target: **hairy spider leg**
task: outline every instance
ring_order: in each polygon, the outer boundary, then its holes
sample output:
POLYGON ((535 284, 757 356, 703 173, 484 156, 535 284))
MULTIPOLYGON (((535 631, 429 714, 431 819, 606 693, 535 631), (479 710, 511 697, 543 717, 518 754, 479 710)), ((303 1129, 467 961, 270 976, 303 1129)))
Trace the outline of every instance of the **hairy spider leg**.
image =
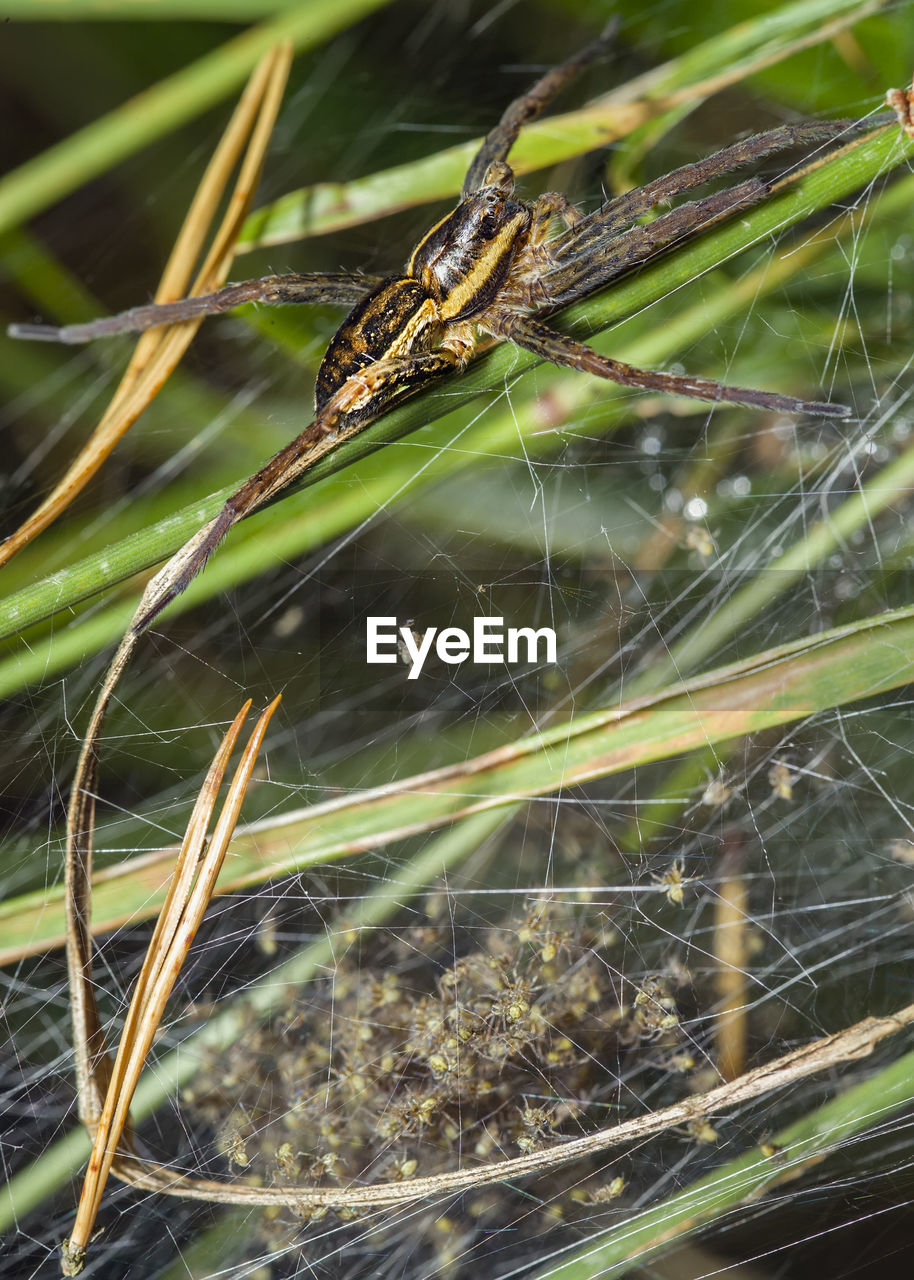
POLYGON ((212 293, 161 304, 141 305, 115 315, 88 322, 58 327, 26 323, 9 325, 8 334, 13 338, 59 342, 73 345, 120 334, 141 332, 148 329, 230 311, 244 303, 257 302, 272 305, 301 303, 353 305, 381 282, 381 278, 357 273, 325 273, 299 274, 289 273, 229 284, 212 293))
POLYGON ((486 324, 496 336, 504 337, 548 362, 595 375, 621 385, 713 402, 727 402, 796 415, 804 413, 832 417, 848 417, 851 411, 846 407, 827 403, 809 402, 773 393, 730 386, 709 379, 639 369, 600 354, 585 344, 552 329, 529 316, 509 313, 486 318, 486 324))
MULTIPOLYGON (((759 159, 803 144, 832 142, 846 135, 871 129, 874 121, 838 121, 822 124, 788 125, 746 139, 697 162, 686 165, 614 200, 580 220, 549 243, 550 254, 554 267, 545 285, 554 306, 563 305, 615 278, 620 269, 612 252, 620 237, 637 237, 643 229, 631 226, 634 220, 664 202, 759 159)), ((748 187, 744 182, 717 194, 720 216, 727 212, 726 197, 731 191, 735 198, 733 211, 750 206, 744 200, 748 187)), ((770 185, 756 178, 759 201, 770 193, 770 185)), ((680 208, 702 210, 703 200, 680 208)), ((684 222, 679 235, 695 230, 684 222)), ((632 257, 621 269, 645 259, 632 257)), ((694 227, 701 226, 701 211, 694 227)), ((652 227, 664 219, 658 217, 652 227)))
POLYGON ((147 608, 132 624, 131 631, 139 636, 172 600, 178 597, 203 568, 230 529, 287 488, 326 454, 360 433, 395 402, 433 378, 458 370, 466 364, 466 351, 443 346, 433 351, 380 360, 349 377, 317 414, 311 423, 242 485, 225 501, 223 508, 178 551, 154 579, 163 585, 147 608))
MULTIPOLYGON (((770 186, 760 179, 752 178, 740 184, 696 201, 680 205, 646 224, 639 224, 610 238, 599 251, 592 249, 577 259, 571 259, 557 267, 550 265, 534 283, 536 310, 555 310, 592 293, 613 281, 635 266, 641 265, 671 246, 708 229, 724 218, 762 203, 770 195, 770 186)), ((546 247, 551 265, 553 261, 550 242, 546 247)))
MULTIPOLYGON (((559 218, 570 231, 579 225, 585 216, 562 192, 546 192, 537 198, 532 207, 529 234, 529 242, 535 249, 546 243, 551 225, 555 218, 559 218)), ((551 262, 551 251, 547 261, 551 262)))
POLYGON ((596 40, 549 71, 533 84, 529 90, 509 104, 498 123, 487 134, 467 171, 462 188, 462 199, 484 186, 486 172, 493 162, 505 161, 524 124, 537 117, 554 98, 588 66, 604 54, 612 42, 618 29, 618 19, 612 19, 596 40))

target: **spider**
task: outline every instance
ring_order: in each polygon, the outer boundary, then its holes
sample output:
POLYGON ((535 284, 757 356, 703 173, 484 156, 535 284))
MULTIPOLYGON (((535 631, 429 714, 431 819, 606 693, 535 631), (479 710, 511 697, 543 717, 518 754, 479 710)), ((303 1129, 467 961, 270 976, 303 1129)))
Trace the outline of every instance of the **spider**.
POLYGON ((524 123, 538 116, 551 100, 604 51, 613 33, 608 27, 597 40, 544 75, 509 106, 483 141, 465 176, 460 202, 417 243, 402 274, 383 278, 356 273, 275 275, 228 285, 213 293, 165 304, 140 306, 111 317, 59 328, 34 324, 11 325, 11 337, 78 343, 220 313, 252 301, 269 304, 334 303, 352 307, 328 346, 316 378, 314 421, 228 498, 221 511, 177 554, 183 560, 153 607, 133 623, 134 634, 144 629, 200 570, 230 527, 287 487, 322 456, 365 428, 390 406, 437 378, 463 369, 484 339, 507 340, 556 365, 571 367, 626 386, 714 402, 729 402, 783 413, 846 417, 851 411, 840 405, 805 401, 771 392, 734 387, 700 377, 639 369, 606 356, 545 324, 543 318, 590 294, 709 225, 765 201, 772 188, 757 176, 665 211, 645 223, 642 219, 675 198, 756 160, 803 145, 825 144, 873 123, 850 121, 792 124, 757 134, 617 197, 585 216, 561 193, 549 192, 528 203, 516 198, 508 155, 524 123))
POLYGON ((654 883, 665 888, 667 900, 673 905, 680 906, 684 905, 684 889, 690 882, 685 873, 685 867, 682 858, 676 858, 668 872, 661 876, 652 876, 654 883))

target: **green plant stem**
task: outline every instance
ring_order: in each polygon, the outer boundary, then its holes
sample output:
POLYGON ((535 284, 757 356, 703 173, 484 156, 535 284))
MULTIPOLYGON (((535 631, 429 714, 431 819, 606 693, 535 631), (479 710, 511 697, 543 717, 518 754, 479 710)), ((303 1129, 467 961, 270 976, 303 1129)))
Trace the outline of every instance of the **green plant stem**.
MULTIPOLYGON (((579 110, 552 116, 526 126, 511 151, 511 167, 520 176, 605 146, 647 121, 660 133, 713 93, 795 53, 807 44, 817 44, 825 38, 824 25, 831 26, 833 35, 880 8, 883 0, 807 0, 740 23, 668 63, 644 73, 579 110)), ((456 195, 481 139, 476 139, 429 156, 342 183, 322 182, 287 193, 250 214, 240 237, 239 252, 291 242, 362 224, 396 211, 456 195)))
MULTIPOLYGON (((438 828, 475 813, 502 808, 531 797, 555 793, 654 761, 667 759, 833 709, 908 684, 914 662, 914 609, 913 605, 787 644, 633 701, 607 706, 458 764, 319 804, 238 830, 232 844, 231 873, 223 875, 219 892, 238 890, 340 858, 362 854, 417 833, 438 828)), ((168 849, 100 871, 93 879, 93 923, 100 933, 154 915, 162 901, 176 851, 168 849)), ((60 945, 65 937, 64 889, 59 886, 12 898, 0 907, 0 928, 4 942, 0 963, 60 945)))

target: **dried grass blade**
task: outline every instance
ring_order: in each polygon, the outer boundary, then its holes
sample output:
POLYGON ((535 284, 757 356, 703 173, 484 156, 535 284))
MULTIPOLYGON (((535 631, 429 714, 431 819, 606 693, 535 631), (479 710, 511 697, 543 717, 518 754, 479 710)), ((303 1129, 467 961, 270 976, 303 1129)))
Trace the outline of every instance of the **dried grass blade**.
POLYGON ((525 1177, 541 1175, 564 1164, 635 1143, 725 1111, 794 1084, 814 1074, 868 1057, 880 1042, 914 1024, 914 1004, 885 1017, 868 1017, 841 1031, 804 1046, 704 1093, 546 1149, 432 1176, 343 1187, 287 1186, 253 1186, 243 1183, 217 1182, 173 1173, 165 1167, 138 1160, 118 1161, 113 1170, 117 1176, 133 1185, 161 1193, 213 1203, 270 1206, 282 1205, 299 1210, 316 1207, 371 1209, 407 1204, 525 1177))
MULTIPOLYGON (((275 47, 262 59, 251 78, 203 176, 155 293, 156 303, 214 290, 225 281, 234 255, 234 244, 250 208, 293 56, 290 44, 275 47), (192 274, 231 173, 243 155, 240 172, 227 210, 203 266, 189 289, 192 274)), ((67 508, 162 387, 193 338, 201 321, 194 320, 141 335, 124 375, 96 429, 58 484, 34 513, 0 547, 0 567, 52 523, 67 508)))
MULTIPOLYGON (((261 715, 233 778, 209 845, 205 849, 207 833, 228 761, 251 704, 246 702, 227 732, 204 781, 192 812, 167 896, 151 940, 126 1019, 114 1066, 106 1072, 107 1090, 73 1230, 62 1251, 64 1274, 73 1275, 80 1271, 108 1176, 120 1150, 132 1151, 128 1114, 130 1103, 168 999, 211 898, 269 722, 279 702, 278 696, 261 715)), ((95 1005, 90 983, 87 999, 95 1005)))
MULTIPOLYGON (((135 647, 136 637, 131 631, 124 638, 112 662, 96 704, 75 773, 69 810, 66 861, 67 945, 74 1044, 84 1046, 75 1063, 80 1119, 91 1129, 100 1118, 109 1062, 96 1010, 85 994, 91 990, 91 872, 99 735, 114 688, 135 647)), ((201 247, 204 223, 213 211, 245 137, 253 135, 237 184, 239 199, 233 199, 214 241, 210 256, 193 287, 205 289, 218 282, 218 270, 228 270, 233 235, 252 196, 254 182, 278 108, 291 57, 291 48, 282 45, 261 61, 220 145, 219 162, 209 167, 204 183, 207 191, 196 200, 182 230, 183 248, 172 256, 165 273, 168 289, 182 291, 201 247)), ((164 382, 196 331, 196 321, 142 336, 109 412, 99 427, 114 432, 119 421, 124 431, 164 382)), ((30 524, 28 536, 34 536, 39 526, 30 524)), ((53 516, 44 508, 49 523, 53 516)))

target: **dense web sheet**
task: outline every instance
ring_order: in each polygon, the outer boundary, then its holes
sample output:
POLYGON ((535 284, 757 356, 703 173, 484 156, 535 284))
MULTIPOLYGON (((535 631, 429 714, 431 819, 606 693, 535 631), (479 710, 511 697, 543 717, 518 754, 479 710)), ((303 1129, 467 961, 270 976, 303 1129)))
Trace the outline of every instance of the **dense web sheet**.
MULTIPOLYGON (((855 406, 849 423, 761 415, 625 393, 550 368, 502 378, 489 395, 234 532, 252 569, 226 549, 211 564, 191 607, 157 625, 122 683, 103 743, 97 861, 110 868, 176 841, 221 730, 245 698, 284 697, 245 808, 276 873, 215 900, 171 1003, 138 1106, 140 1147, 179 1173, 319 1186, 414 1178, 540 1150, 684 1100, 804 1043, 909 1003, 912 967, 911 713, 903 617, 888 634, 866 620, 911 604, 911 173, 904 167, 797 231, 770 238, 617 327, 604 349, 616 356, 855 406), (376 818, 354 835, 335 815, 388 783, 456 763, 760 654, 749 711, 722 679, 691 687, 675 711, 698 728, 678 750, 630 747, 636 763, 556 791, 541 761, 526 793, 455 826, 396 834, 376 818), (433 656, 411 681, 405 639, 396 665, 365 665, 365 617, 395 617, 414 636, 484 616, 557 632, 556 662, 452 666, 433 656), (815 671, 777 647, 858 624, 860 648, 815 671), (288 832, 322 804, 298 851, 302 869, 291 875, 288 832), (894 643, 902 674, 888 679, 868 663, 894 643), (794 713, 752 719, 783 697, 794 713)), ((504 1185, 357 1215, 211 1206, 110 1185, 85 1274, 103 1276, 542 1277, 622 1273, 648 1240, 705 1223, 686 1260, 694 1276, 750 1267, 769 1276, 889 1274, 910 1264, 911 1034, 900 1033, 868 1057, 664 1135, 504 1185), (769 1163, 742 1188, 737 1163, 750 1153, 769 1163)), ((329 174, 343 180, 481 131, 560 39, 556 17, 538 13, 537 45, 481 9, 461 18, 460 37, 477 53, 470 76, 446 14, 398 8, 312 55, 282 117, 265 198, 329 174), (429 97, 395 73, 405 55, 429 58, 429 97), (304 175, 298 139, 325 133, 314 154, 304 175), (365 118, 354 125, 341 80, 365 118)), ((260 313, 217 321, 84 503, 21 572, 56 569, 248 471, 300 428, 315 364, 339 314, 260 313)), ((54 1276, 86 1155, 76 1143, 63 952, 14 959, 2 971, 8 1039, 2 1056, 5 1174, 33 1179, 4 1243, 9 1276, 54 1276)), ((68 777, 123 606, 107 599, 25 636, 29 667, 7 672, 5 892, 23 913, 44 888, 55 901, 68 777)), ((791 112, 862 115, 893 82, 912 11, 904 4, 786 61, 807 102, 774 73, 617 152, 589 155, 543 182, 583 195, 662 172, 791 112)), ((46 488, 111 385, 117 355, 46 348, 3 377, 15 465, 7 481, 17 512, 46 488)), ((88 230, 101 196, 49 216, 45 245, 118 306, 141 300, 158 251, 137 249, 147 217, 167 228, 200 164, 182 150, 136 193, 122 226, 88 230)), ((428 207, 263 255, 263 269, 390 271, 430 218, 428 207)), ((103 1017, 116 1034, 150 933, 143 922, 107 934, 94 969, 103 1017)), ((647 68, 709 36, 674 37, 684 14, 663 4, 660 29, 622 31, 647 68)), ((592 73, 578 100, 626 77, 618 66, 592 73)), ((457 779, 468 806, 484 796, 478 774, 457 779)), ((124 887, 151 898, 163 871, 124 887)))

